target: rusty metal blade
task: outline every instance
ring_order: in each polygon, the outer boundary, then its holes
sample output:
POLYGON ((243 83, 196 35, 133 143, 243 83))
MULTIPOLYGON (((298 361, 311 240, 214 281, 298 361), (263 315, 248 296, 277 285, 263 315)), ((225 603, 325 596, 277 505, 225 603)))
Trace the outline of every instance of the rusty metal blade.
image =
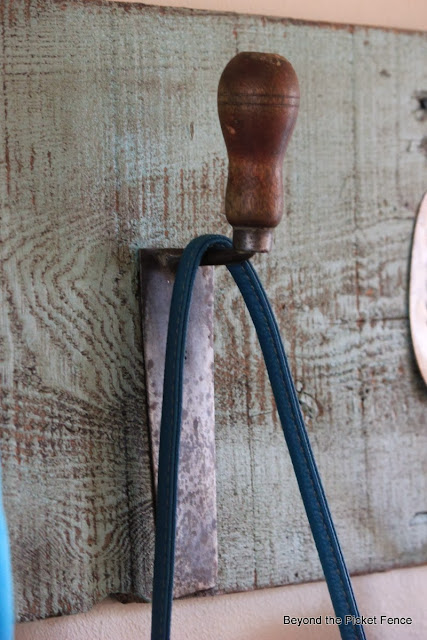
MULTIPOLYGON (((217 540, 214 411, 214 362, 213 335, 214 267, 206 266, 199 269, 194 288, 188 328, 184 375, 183 412, 180 450, 174 592, 175 597, 191 594, 214 587, 217 581, 217 540)), ((140 250, 141 316, 148 405, 148 418, 151 442, 154 489, 156 494, 165 353, 170 303, 177 265, 176 255, 183 252, 171 250, 140 250)))
POLYGON ((427 385, 427 194, 426 192, 421 203, 416 222, 413 240, 410 277, 409 304, 410 324, 413 347, 419 369, 427 385))

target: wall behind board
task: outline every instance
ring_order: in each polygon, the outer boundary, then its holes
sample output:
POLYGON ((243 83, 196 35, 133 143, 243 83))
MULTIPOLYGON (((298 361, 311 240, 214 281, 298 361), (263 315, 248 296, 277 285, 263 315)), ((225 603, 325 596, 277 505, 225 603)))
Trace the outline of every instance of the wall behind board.
MULTIPOLYGON (((424 0, 411 0, 407 2, 403 0, 348 0, 344 2, 338 0, 285 0, 155 0, 150 5, 186 7, 200 9, 277 16, 315 21, 368 25, 374 25, 382 27, 392 27, 400 29, 427 30, 427 12, 424 0)), ((129 0, 134 3, 140 0, 129 0)))

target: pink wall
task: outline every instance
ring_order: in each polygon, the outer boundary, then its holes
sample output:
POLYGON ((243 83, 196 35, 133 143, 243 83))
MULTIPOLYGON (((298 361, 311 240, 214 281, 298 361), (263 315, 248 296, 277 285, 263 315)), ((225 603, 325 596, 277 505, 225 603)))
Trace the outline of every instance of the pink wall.
MULTIPOLYGON (((332 640, 340 637, 332 626, 283 627, 283 615, 304 616, 333 615, 326 587, 322 582, 212 598, 190 599, 175 603, 174 612, 173 639, 178 640, 275 640, 288 638, 294 640, 332 640)), ((357 23, 427 30, 427 0, 328 0, 322 3, 316 0, 154 0, 152 4, 169 5, 285 16, 313 20, 357 23)), ((374 625, 366 627, 369 640, 426 640, 427 634, 427 566, 359 577, 354 580, 360 609, 367 615, 383 615, 412 617, 413 625, 374 625)), ((110 600, 100 604, 87 614, 18 625, 15 640, 148 640, 150 636, 150 605, 122 605, 110 600)))
MULTIPOLYGON (((427 30, 427 0, 325 0, 321 1, 317 0, 152 0, 146 4, 184 7, 225 11, 230 11, 296 18, 319 21, 373 25, 416 30, 427 30)), ((132 2, 138 2, 142 0, 128 0, 132 2)))
MULTIPOLYGON (((333 615, 328 593, 324 583, 313 583, 232 595, 176 601, 173 612, 173 640, 340 640, 337 628, 329 625, 317 626, 283 626, 283 615, 299 617, 333 615)), ((353 582, 360 608, 364 615, 377 617, 377 624, 366 626, 368 640, 425 640, 427 636, 427 566, 357 577, 353 582), (411 618, 412 625, 394 624, 380 624, 380 615, 411 618)), ((150 605, 124 605, 111 601, 104 601, 87 614, 47 620, 43 622, 20 624, 16 634, 16 640, 150 640, 150 605)))

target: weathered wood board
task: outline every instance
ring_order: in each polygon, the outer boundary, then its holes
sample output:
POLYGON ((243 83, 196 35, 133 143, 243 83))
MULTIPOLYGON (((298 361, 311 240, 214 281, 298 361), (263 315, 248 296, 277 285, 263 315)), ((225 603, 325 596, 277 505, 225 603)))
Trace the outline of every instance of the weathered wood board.
MULTIPOLYGON (((153 551, 153 518, 137 286, 137 247, 183 247, 196 233, 228 231, 222 216, 227 157, 216 115, 216 88, 222 68, 238 50, 267 50, 289 57, 299 76, 302 96, 299 120, 285 160, 286 209, 272 256, 255 259, 278 315, 322 476, 349 566, 356 573, 427 561, 426 511, 427 393, 411 354, 407 313, 407 271, 416 208, 427 184, 427 35, 366 28, 337 27, 250 16, 74 1, 1 0, 1 115, 0 119, 1 277, 1 445, 6 509, 10 525, 18 618, 24 620, 84 610, 110 592, 149 597, 153 551)), ((300 501, 255 337, 238 295, 224 269, 216 269, 216 428, 220 591, 242 590, 320 578, 321 572, 300 501)))

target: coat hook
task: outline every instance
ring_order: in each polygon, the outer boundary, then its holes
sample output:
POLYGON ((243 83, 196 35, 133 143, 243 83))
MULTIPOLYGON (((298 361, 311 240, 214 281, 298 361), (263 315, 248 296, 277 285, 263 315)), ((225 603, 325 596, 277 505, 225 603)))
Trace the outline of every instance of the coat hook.
MULTIPOLYGON (((227 64, 220 78, 218 89, 218 114, 228 154, 229 163, 225 202, 226 218, 233 228, 233 249, 209 250, 201 261, 203 265, 227 264, 248 259, 256 253, 266 253, 272 249, 273 230, 280 222, 283 212, 283 192, 282 169, 285 152, 297 119, 300 98, 298 78, 290 62, 280 55, 254 52, 240 52, 227 64)), ((167 258, 171 263, 178 262, 180 255, 180 250, 172 250, 167 258)))
MULTIPOLYGON (((211 249, 205 255, 197 276, 188 326, 181 437, 174 594, 178 596, 212 588, 216 583, 217 561, 215 473, 213 343, 213 266, 245 260, 257 252, 267 252, 271 250, 273 229, 280 223, 283 207, 282 169, 285 150, 295 124, 299 103, 299 85, 294 69, 286 59, 276 54, 245 52, 237 55, 227 64, 220 78, 218 92, 218 113, 228 153, 229 164, 225 203, 226 216, 233 229, 233 249, 211 249)), ((163 383, 164 361, 169 310, 173 284, 182 249, 141 250, 139 254, 141 286, 141 311, 149 426, 155 494, 163 383)))

